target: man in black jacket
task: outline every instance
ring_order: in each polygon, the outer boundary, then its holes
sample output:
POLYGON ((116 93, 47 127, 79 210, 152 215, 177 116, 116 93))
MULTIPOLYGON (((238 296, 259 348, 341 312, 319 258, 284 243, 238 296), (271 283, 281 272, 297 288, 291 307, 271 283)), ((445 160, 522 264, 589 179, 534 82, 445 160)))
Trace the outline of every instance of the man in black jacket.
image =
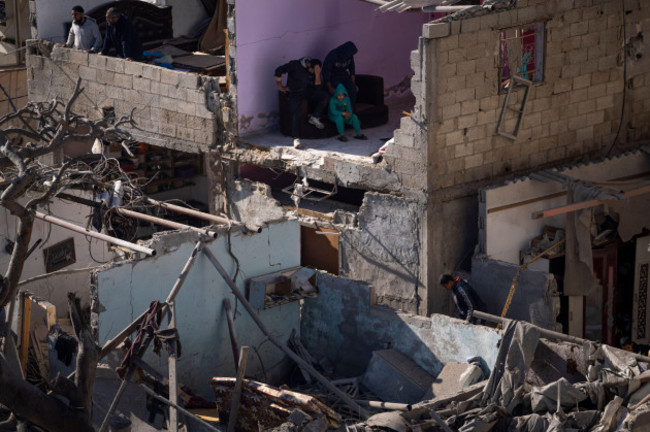
POLYGON ((123 58, 129 60, 138 60, 142 58, 143 54, 143 46, 135 28, 129 19, 124 15, 119 13, 116 8, 109 8, 106 13, 106 19, 107 27, 103 47, 101 51, 102 56, 108 54, 111 48, 115 48, 117 52, 117 57, 123 58))
POLYGON ((274 75, 279 91, 284 92, 288 92, 288 98, 289 110, 291 115, 292 133, 294 139, 293 144, 295 148, 301 148, 299 136, 299 120, 300 108, 303 98, 315 104, 313 111, 309 117, 309 123, 320 129, 325 128, 319 118, 323 113, 327 105, 329 95, 322 89, 321 76, 321 62, 316 59, 312 59, 308 57, 304 57, 299 60, 293 60, 276 68, 274 75), (282 76, 287 73, 287 79, 285 86, 282 82, 282 76))
POLYGON ((473 323, 477 321, 472 317, 474 310, 485 311, 485 305, 469 283, 459 277, 454 277, 448 274, 443 274, 440 280, 440 285, 451 291, 452 297, 460 318, 473 323))
POLYGON ((323 79, 329 93, 333 95, 338 84, 340 83, 344 85, 350 98, 353 110, 355 105, 358 91, 355 80, 355 65, 354 56, 357 52, 357 47, 352 41, 348 41, 330 51, 325 58, 323 65, 323 79))

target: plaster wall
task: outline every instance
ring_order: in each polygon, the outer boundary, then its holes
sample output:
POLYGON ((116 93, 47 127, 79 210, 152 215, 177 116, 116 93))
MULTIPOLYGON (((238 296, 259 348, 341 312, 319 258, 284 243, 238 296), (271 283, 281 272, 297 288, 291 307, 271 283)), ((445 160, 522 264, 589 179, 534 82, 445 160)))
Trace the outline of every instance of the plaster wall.
MULTIPOLYGON (((531 239, 542 233, 543 226, 565 228, 565 215, 533 220, 531 216, 533 212, 567 205, 566 186, 555 182, 542 182, 528 177, 509 183, 485 189, 481 192, 482 208, 480 218, 485 222, 480 224, 480 251, 491 259, 520 265, 519 251, 529 247, 531 239)), ((569 177, 599 184, 606 184, 625 177, 640 175, 647 172, 650 156, 642 152, 631 152, 596 163, 584 164, 574 166, 560 171, 569 177)), ((610 184, 615 188, 623 182, 610 184)))
MULTIPOLYGON (((74 240, 75 262, 59 270, 68 274, 40 279, 23 288, 55 304, 59 316, 67 316, 67 303, 66 294, 71 291, 75 292, 83 299, 88 299, 89 283, 88 268, 98 266, 114 258, 115 254, 109 250, 106 242, 96 240, 38 219, 36 219, 33 228, 30 245, 41 239, 42 241, 34 250, 25 262, 21 278, 23 280, 46 274, 44 254, 44 249, 70 238, 74 240)), ((54 199, 47 207, 39 209, 44 213, 49 214, 85 228, 91 213, 90 207, 54 199)), ((5 247, 8 241, 14 241, 16 237, 17 219, 5 209, 1 209, 0 214, 0 236, 3 240, 0 250, 0 269, 5 272, 9 263, 11 254, 6 252, 5 247)), ((92 194, 84 194, 83 198, 92 199, 92 194)))
POLYGON ((312 0, 298 2, 294 0, 278 0, 271 2, 261 2, 253 0, 237 0, 235 9, 236 27, 236 51, 238 87, 239 132, 243 134, 274 126, 277 120, 278 96, 273 76, 275 67, 306 55, 323 60, 330 50, 349 40, 356 44, 359 51, 355 57, 356 72, 384 76, 384 86, 386 90, 392 89, 398 93, 408 89, 408 85, 403 88, 399 85, 412 74, 409 65, 409 52, 416 47, 423 25, 430 15, 422 13, 383 13, 378 11, 376 5, 360 1, 334 0, 312 0))
POLYGON ((31 0, 35 9, 37 36, 40 39, 46 39, 58 43, 64 43, 66 38, 64 23, 71 21, 71 10, 73 6, 78 5, 82 6, 86 11, 107 2, 103 0, 31 0))
POLYGON ((117 118, 129 115, 135 107, 134 118, 139 127, 129 129, 136 139, 158 146, 194 153, 206 150, 216 142, 219 128, 214 114, 219 103, 218 77, 200 76, 194 73, 175 71, 152 65, 84 52, 55 46, 41 52, 28 54, 28 84, 30 101, 52 100, 55 96, 67 101, 71 95, 77 78, 81 78, 84 91, 74 105, 75 112, 96 119, 101 118, 103 107, 113 107, 117 118))
MULTIPOLYGON (((555 325, 556 317, 560 309, 559 298, 553 276, 546 272, 527 269, 519 273, 515 292, 505 318, 526 321, 546 329, 556 331, 555 325)), ((512 283, 519 266, 495 260, 489 259, 484 256, 475 256, 472 261, 471 284, 486 304, 488 313, 500 316, 512 283)))
POLYGON ((366 193, 358 215, 358 227, 345 230, 339 239, 340 275, 353 279, 372 281, 373 303, 387 305, 397 310, 415 313, 426 313, 426 299, 420 265, 425 261, 422 257, 422 226, 424 222, 424 207, 416 201, 372 193, 366 193))
MULTIPOLYGON (((425 25, 424 35, 437 41, 427 48, 436 50, 438 90, 433 94, 435 106, 430 114, 431 160, 436 161, 437 187, 447 188, 459 185, 467 185, 561 162, 603 155, 612 147, 620 123, 624 123, 617 143, 625 143, 650 137, 650 106, 647 101, 650 93, 650 69, 647 56, 631 56, 629 48, 624 51, 623 45, 635 43, 640 54, 648 43, 639 40, 638 34, 650 30, 650 10, 640 1, 625 2, 625 17, 621 11, 621 2, 615 0, 574 2, 539 0, 517 1, 515 7, 485 12, 481 16, 450 22, 443 21, 425 25), (499 93, 499 41, 501 29, 538 21, 545 23, 544 68, 543 82, 535 84, 531 87, 520 132, 515 140, 494 134, 505 96, 499 93), (621 119, 621 110, 625 94, 625 117, 621 119), (628 81, 624 83, 624 72, 628 81)), ((511 98, 513 104, 520 102, 524 91, 515 90, 511 98)), ((506 122, 506 130, 511 130, 513 119, 506 122)))
POLYGON ((437 376, 444 364, 451 361, 465 363, 470 357, 481 356, 490 370, 494 366, 498 349, 497 344, 501 337, 499 332, 491 328, 466 324, 462 321, 439 315, 427 317, 398 313, 390 309, 371 305, 371 289, 366 282, 349 280, 320 272, 317 281, 320 296, 305 300, 301 325, 301 339, 311 354, 326 368, 332 368, 345 376, 358 376, 364 372, 373 351, 392 348, 399 350, 432 375, 437 376))
MULTIPOLYGON (((212 397, 208 381, 213 376, 236 376, 223 304, 223 299, 230 299, 235 315, 235 324, 240 346, 247 345, 252 348, 248 358, 247 375, 268 382, 277 382, 287 370, 283 353, 269 342, 242 307, 237 305, 235 297, 204 254, 199 253, 176 299, 177 325, 181 340, 183 353, 178 360, 178 381, 208 397, 212 397)), ((99 315, 99 343, 102 344, 114 336, 146 309, 153 300, 164 300, 169 293, 186 261, 190 256, 196 241, 193 233, 176 232, 155 236, 152 246, 160 251, 156 257, 114 266, 97 272, 97 294, 103 310, 99 315)), ((237 273, 236 283, 243 292, 246 279, 298 266, 300 262, 299 239, 299 224, 294 221, 270 224, 259 234, 242 234, 240 230, 230 233, 232 256, 228 248, 228 237, 225 233, 207 245, 232 278, 237 273), (238 273, 234 256, 239 260, 238 273)), ((279 340, 286 342, 294 328, 299 332, 300 309, 298 301, 259 311, 260 317, 267 327, 279 340)), ((147 360, 166 374, 167 357, 163 354, 160 358, 151 355, 147 360)))

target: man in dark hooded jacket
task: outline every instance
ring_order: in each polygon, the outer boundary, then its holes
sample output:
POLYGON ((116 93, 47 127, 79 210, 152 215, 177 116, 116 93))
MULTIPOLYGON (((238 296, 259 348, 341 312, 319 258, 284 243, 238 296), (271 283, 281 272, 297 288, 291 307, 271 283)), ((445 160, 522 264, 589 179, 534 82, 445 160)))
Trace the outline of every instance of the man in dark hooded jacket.
POLYGON ((103 47, 101 51, 102 56, 108 54, 111 48, 115 48, 117 52, 117 57, 136 60, 141 59, 143 55, 143 46, 135 28, 131 22, 125 15, 121 14, 114 8, 109 8, 106 13, 106 22, 107 24, 103 47))
POLYGON ((348 93, 353 109, 356 101, 357 89, 355 82, 355 68, 354 55, 358 52, 357 48, 353 42, 348 41, 328 53, 323 63, 323 79, 330 94, 333 95, 338 84, 340 83, 344 85, 348 93))
POLYGON ((481 311, 485 311, 485 304, 480 298, 468 282, 459 277, 454 277, 448 274, 443 274, 440 280, 440 285, 452 292, 451 293, 452 297, 460 318, 475 324, 476 320, 472 315, 475 310, 481 311))
POLYGON ((292 132, 294 139, 294 148, 301 148, 299 136, 299 128, 300 122, 299 118, 300 106, 304 98, 313 103, 314 107, 313 111, 309 116, 308 122, 318 128, 323 130, 324 126, 320 121, 320 117, 323 113, 328 103, 328 94, 322 89, 321 76, 321 64, 319 60, 308 57, 304 57, 298 60, 293 60, 276 68, 274 75, 277 86, 280 92, 288 92, 288 103, 291 116, 292 132), (285 73, 287 75, 286 86, 282 82, 282 77, 285 73))

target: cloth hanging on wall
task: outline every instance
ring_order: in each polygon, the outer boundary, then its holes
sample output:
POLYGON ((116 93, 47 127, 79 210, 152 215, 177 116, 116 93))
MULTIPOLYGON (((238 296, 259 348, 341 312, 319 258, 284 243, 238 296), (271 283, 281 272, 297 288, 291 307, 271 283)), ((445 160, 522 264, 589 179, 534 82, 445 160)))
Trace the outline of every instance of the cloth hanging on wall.
POLYGON ((225 47, 226 37, 225 33, 227 14, 227 4, 226 0, 218 0, 212 19, 206 30, 199 40, 199 51, 210 53, 215 53, 221 50, 225 47))

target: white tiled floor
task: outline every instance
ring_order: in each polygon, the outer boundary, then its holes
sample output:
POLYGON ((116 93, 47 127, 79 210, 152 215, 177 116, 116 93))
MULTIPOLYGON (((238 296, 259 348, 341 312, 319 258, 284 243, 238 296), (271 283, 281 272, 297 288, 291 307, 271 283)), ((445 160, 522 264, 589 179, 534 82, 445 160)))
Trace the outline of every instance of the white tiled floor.
MULTIPOLYGON (((400 117, 404 116, 403 111, 410 112, 414 104, 414 97, 401 98, 387 103, 389 110, 389 123, 373 128, 365 129, 361 131, 368 137, 367 141, 352 139, 353 131, 346 129, 346 133, 350 139, 346 142, 341 142, 334 137, 323 139, 302 139, 303 151, 316 150, 314 151, 335 152, 344 155, 369 156, 376 152, 388 139, 392 138, 394 130, 399 128, 400 117)), ((282 135, 279 130, 269 132, 242 136, 241 140, 254 146, 270 148, 286 147, 292 148, 293 138, 282 135)))

